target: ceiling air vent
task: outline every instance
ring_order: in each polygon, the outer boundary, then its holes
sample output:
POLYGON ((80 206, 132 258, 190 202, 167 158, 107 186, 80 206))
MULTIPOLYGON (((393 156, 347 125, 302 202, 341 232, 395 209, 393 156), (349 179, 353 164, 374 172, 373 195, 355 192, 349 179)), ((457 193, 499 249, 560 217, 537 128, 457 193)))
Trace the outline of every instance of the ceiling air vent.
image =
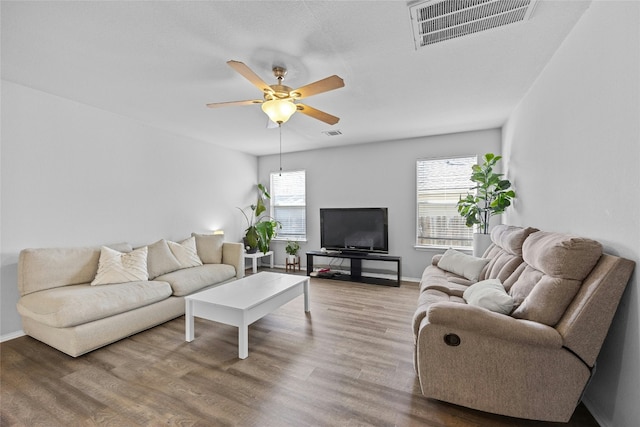
POLYGON ((409 6, 416 49, 447 40, 464 36, 529 19, 538 0, 427 0, 410 3, 409 6))
POLYGON ((328 131, 323 131, 324 134, 328 136, 337 136, 342 135, 342 132, 339 130, 332 130, 328 131))

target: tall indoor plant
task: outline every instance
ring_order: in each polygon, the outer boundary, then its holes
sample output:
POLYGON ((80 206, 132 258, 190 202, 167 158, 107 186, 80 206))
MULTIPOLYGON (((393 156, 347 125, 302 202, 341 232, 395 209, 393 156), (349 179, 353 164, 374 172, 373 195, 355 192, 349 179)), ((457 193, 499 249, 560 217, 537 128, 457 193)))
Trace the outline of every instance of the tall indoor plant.
POLYGON ((494 172, 494 168, 503 156, 497 156, 492 153, 488 153, 483 156, 484 161, 482 165, 473 165, 470 180, 476 185, 470 189, 475 193, 469 193, 457 203, 457 209, 460 215, 465 218, 465 222, 468 227, 478 226, 478 233, 488 235, 489 233, 489 223, 492 216, 498 215, 504 212, 506 208, 510 206, 512 201, 516 196, 515 192, 510 189, 511 185, 510 181, 503 178, 503 174, 494 172))
POLYGON ((247 253, 254 253, 258 250, 264 253, 268 252, 271 240, 277 235, 277 231, 280 226, 279 222, 269 216, 261 216, 266 210, 265 199, 270 199, 271 197, 268 191, 262 184, 258 184, 258 195, 256 203, 250 206, 251 213, 248 215, 244 209, 238 208, 242 213, 246 219, 247 225, 243 239, 247 253))

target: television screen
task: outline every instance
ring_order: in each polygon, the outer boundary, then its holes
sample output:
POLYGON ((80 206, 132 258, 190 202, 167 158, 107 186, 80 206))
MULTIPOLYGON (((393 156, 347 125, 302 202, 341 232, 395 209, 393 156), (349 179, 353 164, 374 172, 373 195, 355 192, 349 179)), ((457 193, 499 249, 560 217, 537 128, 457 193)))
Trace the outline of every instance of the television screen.
POLYGON ((375 252, 388 253, 388 208, 321 208, 320 212, 321 228, 321 246, 329 250, 375 252))

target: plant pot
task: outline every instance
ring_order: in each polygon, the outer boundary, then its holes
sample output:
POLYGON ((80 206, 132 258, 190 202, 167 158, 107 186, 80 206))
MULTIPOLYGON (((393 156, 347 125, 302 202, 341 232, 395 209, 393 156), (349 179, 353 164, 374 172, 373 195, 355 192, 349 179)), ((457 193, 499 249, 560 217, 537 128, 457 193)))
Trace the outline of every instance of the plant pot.
POLYGON ((247 242, 247 238, 243 238, 243 242, 245 250, 246 253, 251 254, 256 253, 258 249, 257 247, 250 247, 247 242))
POLYGON ((297 261, 297 255, 292 255, 288 254, 287 257, 289 263, 292 264, 297 261))
POLYGON ((478 257, 482 257, 485 252, 492 242, 489 234, 477 233, 473 233, 473 256, 478 257))

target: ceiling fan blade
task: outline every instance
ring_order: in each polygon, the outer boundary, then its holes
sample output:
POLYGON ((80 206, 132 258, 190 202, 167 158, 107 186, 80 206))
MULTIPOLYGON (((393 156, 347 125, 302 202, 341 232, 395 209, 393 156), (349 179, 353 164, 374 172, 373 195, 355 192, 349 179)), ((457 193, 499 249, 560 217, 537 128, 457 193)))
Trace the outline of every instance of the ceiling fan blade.
POLYGON ((299 112, 326 123, 330 125, 333 125, 339 122, 339 118, 322 111, 306 105, 297 103, 296 105, 299 112))
POLYGON ((273 92, 273 89, 266 83, 255 73, 246 65, 242 62, 233 60, 226 61, 229 66, 230 66, 236 71, 248 80, 262 92, 273 92))
POLYGON ((206 104, 207 107, 212 108, 216 108, 230 106, 237 106, 248 105, 259 104, 263 103, 263 100, 253 99, 255 100, 235 101, 226 102, 212 103, 206 104))
POLYGON ((334 75, 324 79, 311 83, 294 90, 293 92, 300 94, 300 96, 296 98, 300 99, 304 98, 321 93, 337 89, 345 86, 343 79, 336 75, 334 75))

